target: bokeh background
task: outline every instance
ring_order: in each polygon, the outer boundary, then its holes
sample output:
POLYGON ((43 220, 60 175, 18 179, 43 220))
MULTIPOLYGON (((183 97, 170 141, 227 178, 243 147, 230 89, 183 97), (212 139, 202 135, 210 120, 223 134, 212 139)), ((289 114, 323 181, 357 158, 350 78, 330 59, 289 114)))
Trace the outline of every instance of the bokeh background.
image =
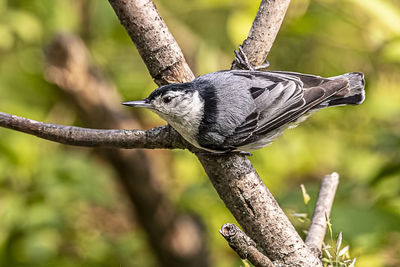
MULTIPOLYGON (((289 130, 270 147, 255 152, 251 160, 262 178, 287 213, 311 211, 303 205, 299 184, 304 183, 314 202, 322 175, 337 171, 341 178, 331 218, 335 235, 343 231, 344 242, 350 245, 351 256, 357 258, 357 267, 400 266, 400 2, 396 0, 293 0, 276 41, 268 58, 272 69, 297 71, 325 76, 334 76, 345 72, 360 71, 365 72, 367 97, 363 105, 355 107, 340 107, 319 112, 295 129, 289 130)), ((115 178, 115 171, 89 149, 64 146, 6 129, 0 129, 0 266, 158 266, 142 228, 136 221, 130 205, 115 178)), ((83 38, 93 58, 92 64, 98 67, 110 82, 114 83, 125 100, 142 99, 156 87, 129 38, 107 1, 91 0, 0 0, 0 111, 48 122, 69 125, 81 125, 80 117, 57 87, 44 79, 44 48, 58 32, 75 33, 83 38)), ((157 0, 156 5, 177 40, 196 75, 229 68, 234 55, 233 50, 245 39, 260 1, 234 0, 157 0)), ((153 171, 162 173, 162 188, 179 211, 198 214, 206 227, 206 237, 212 266, 225 267, 242 264, 218 233, 221 224, 235 221, 217 195, 196 158, 187 151, 161 151, 167 164, 153 171)), ((133 111, 147 128, 165 123, 148 111, 133 111)))

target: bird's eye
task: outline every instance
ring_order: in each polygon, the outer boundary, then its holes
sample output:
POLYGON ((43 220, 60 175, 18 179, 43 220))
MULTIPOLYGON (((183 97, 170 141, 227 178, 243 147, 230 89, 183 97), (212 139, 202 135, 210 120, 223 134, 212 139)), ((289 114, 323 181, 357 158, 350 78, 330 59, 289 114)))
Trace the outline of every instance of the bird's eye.
POLYGON ((171 102, 172 98, 173 97, 168 96, 164 96, 166 97, 163 97, 163 101, 164 103, 168 103, 171 102))

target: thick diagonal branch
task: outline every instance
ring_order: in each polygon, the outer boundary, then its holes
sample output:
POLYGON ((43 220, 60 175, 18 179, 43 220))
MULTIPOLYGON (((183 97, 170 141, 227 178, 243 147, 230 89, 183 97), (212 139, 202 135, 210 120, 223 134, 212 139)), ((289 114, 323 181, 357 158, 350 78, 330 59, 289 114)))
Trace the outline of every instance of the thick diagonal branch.
POLYGON ((308 246, 315 249, 321 250, 326 231, 327 226, 326 217, 330 215, 331 210, 339 181, 339 177, 338 173, 334 172, 333 174, 327 175, 323 178, 315 208, 311 223, 307 234, 306 241, 305 241, 308 246))
POLYGON ((283 262, 289 266, 322 266, 319 260, 304 243, 272 195, 264 184, 248 159, 241 155, 223 156, 208 157, 198 156, 201 162, 217 191, 244 231, 250 238, 256 242, 257 246, 262 249, 264 254, 273 261, 283 262))

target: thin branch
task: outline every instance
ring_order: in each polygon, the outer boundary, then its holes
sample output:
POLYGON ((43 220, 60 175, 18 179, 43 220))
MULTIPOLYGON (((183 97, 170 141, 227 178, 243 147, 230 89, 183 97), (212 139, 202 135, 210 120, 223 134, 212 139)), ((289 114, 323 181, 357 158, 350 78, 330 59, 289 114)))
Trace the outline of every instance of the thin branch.
POLYGON ((290 3, 290 0, 262 0, 259 9, 247 38, 242 45, 244 51, 248 58, 249 62, 252 66, 258 66, 263 64, 267 57, 278 33, 285 15, 287 9, 290 3))
POLYGON ((178 133, 169 126, 156 127, 150 130, 108 130, 92 129, 70 126, 65 126, 45 123, 1 112, 0 113, 0 126, 30 134, 48 140, 68 145, 92 147, 106 147, 129 148, 166 148, 170 149, 177 148, 185 148, 184 142, 178 133))
POLYGON ((326 221, 326 216, 329 216, 333 203, 339 181, 339 177, 338 173, 334 172, 333 174, 327 175, 323 178, 321 186, 311 222, 306 239, 306 244, 310 247, 321 251, 322 246, 326 231, 327 226, 326 221))
POLYGON ((256 247, 256 243, 235 225, 227 223, 222 226, 220 233, 227 241, 230 247, 243 259, 248 259, 254 266, 259 267, 273 267, 275 266, 270 259, 260 252, 256 247))

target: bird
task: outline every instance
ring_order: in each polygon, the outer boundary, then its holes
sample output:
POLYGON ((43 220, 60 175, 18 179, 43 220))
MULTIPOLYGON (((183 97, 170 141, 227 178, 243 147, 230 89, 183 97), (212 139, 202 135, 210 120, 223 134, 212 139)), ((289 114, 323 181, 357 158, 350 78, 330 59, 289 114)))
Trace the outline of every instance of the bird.
POLYGON ((156 89, 144 100, 121 103, 125 106, 148 108, 168 122, 183 138, 196 147, 210 153, 225 153, 240 152, 247 153, 269 145, 288 128, 295 127, 316 111, 328 107, 351 105, 360 105, 365 99, 365 85, 363 73, 359 72, 348 73, 328 78, 307 74, 285 71, 264 71, 252 69, 226 70, 210 73, 197 77, 192 82, 170 84, 162 86, 156 89))

